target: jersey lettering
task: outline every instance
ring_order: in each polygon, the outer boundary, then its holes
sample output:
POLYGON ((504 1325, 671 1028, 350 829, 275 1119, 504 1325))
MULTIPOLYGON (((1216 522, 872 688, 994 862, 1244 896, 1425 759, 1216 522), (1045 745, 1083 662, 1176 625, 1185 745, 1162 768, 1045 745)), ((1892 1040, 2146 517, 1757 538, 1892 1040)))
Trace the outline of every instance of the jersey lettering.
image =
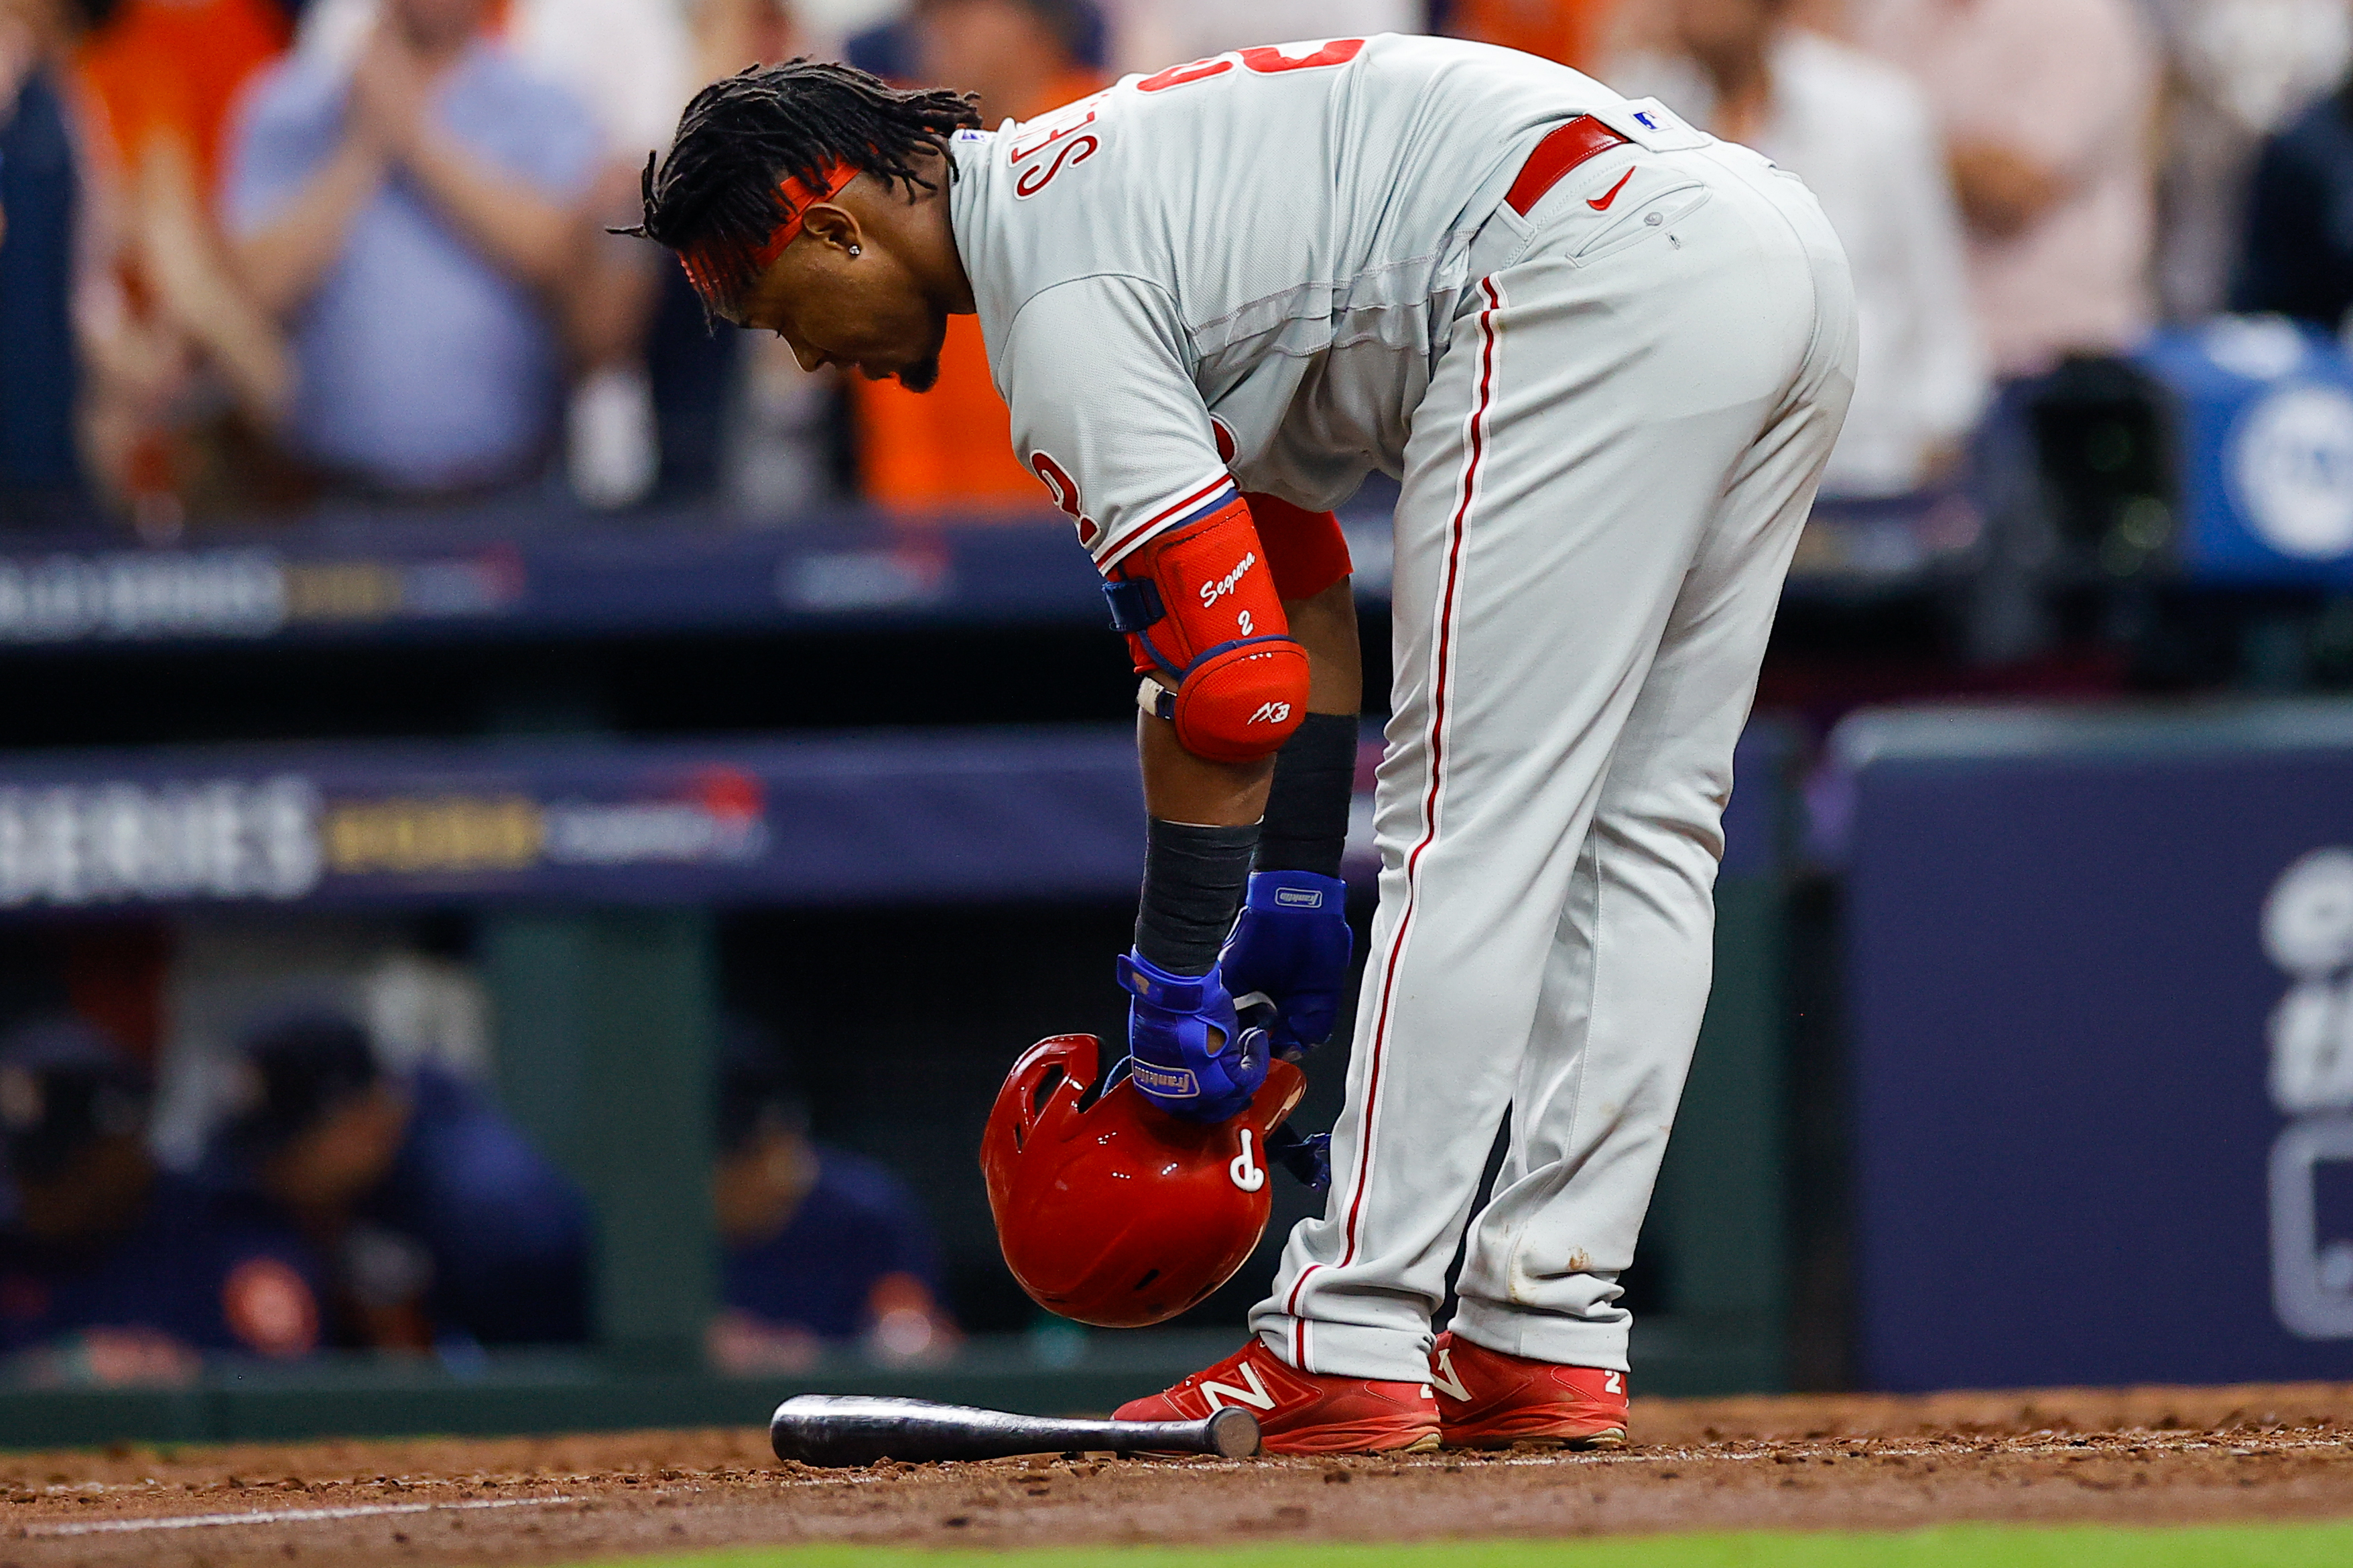
POLYGON ((1168 68, 1144 79, 1137 84, 1139 92, 1157 92, 1225 73, 1234 68, 1234 60, 1219 57, 1168 68))
POLYGON ((1249 47, 1239 51, 1243 63, 1249 69, 1258 74, 1270 75, 1295 70, 1344 65, 1355 59, 1367 42, 1362 37, 1325 40, 1309 55, 1294 58, 1286 56, 1278 48, 1271 46, 1249 47))
POLYGON ((1015 178, 1015 199, 1027 199, 1043 190, 1064 167, 1086 162, 1101 146, 1099 138, 1094 132, 1080 133, 1098 117, 1091 106, 1103 96, 1098 93, 1061 108, 1036 128, 1040 133, 1013 146, 1008 155, 1008 165, 1018 168, 1029 163, 1015 178), (1050 150, 1053 155, 1044 163, 1029 162, 1050 150))
POLYGON ((1047 489, 1056 507, 1072 519, 1082 545, 1091 548, 1100 535, 1100 527, 1093 520, 1083 514, 1082 495, 1078 484, 1050 454, 1041 450, 1031 453, 1029 465, 1047 489))
POLYGON ((1016 143, 1009 153, 1008 162, 1017 165, 1033 157, 1064 137, 1072 134, 1096 120, 1096 113, 1090 109, 1080 120, 1062 123, 1049 123, 1041 135, 1025 143, 1016 143))
MULTIPOLYGON (((1366 44, 1364 38, 1323 40, 1310 54, 1294 58, 1271 46, 1253 47, 1238 51, 1239 61, 1253 74, 1272 75, 1295 70, 1344 65, 1356 58, 1366 44)), ((1138 82, 1138 91, 1159 92, 1224 74, 1234 68, 1236 56, 1221 56, 1168 68, 1138 82)))
POLYGON ((1049 163, 1031 166, 1018 176, 1014 186, 1016 199, 1027 199, 1043 190, 1066 166, 1083 163, 1100 148, 1100 140, 1092 134, 1085 134, 1056 150, 1049 163))

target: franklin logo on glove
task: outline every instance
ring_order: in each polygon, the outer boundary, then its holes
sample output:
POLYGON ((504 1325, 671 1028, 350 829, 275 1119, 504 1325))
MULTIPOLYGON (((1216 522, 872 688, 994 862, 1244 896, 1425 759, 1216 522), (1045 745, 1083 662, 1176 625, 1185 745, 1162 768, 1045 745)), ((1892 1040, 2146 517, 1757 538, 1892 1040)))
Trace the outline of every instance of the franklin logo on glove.
POLYGON ((1157 1098, 1187 1099, 1198 1097, 1199 1089, 1197 1079, 1189 1069, 1168 1070, 1138 1061, 1131 1063, 1131 1073, 1139 1089, 1157 1098))

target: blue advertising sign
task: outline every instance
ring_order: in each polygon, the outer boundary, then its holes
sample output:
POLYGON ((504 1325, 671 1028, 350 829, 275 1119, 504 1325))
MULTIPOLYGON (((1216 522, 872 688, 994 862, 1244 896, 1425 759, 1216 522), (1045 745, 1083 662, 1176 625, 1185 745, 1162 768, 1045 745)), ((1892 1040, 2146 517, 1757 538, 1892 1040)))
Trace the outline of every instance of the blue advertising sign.
POLYGON ((2193 578, 2236 583, 2342 583, 2353 580, 2353 363, 2333 339, 2283 317, 2221 318, 2198 327, 2161 331, 2139 352, 2138 363, 2172 392, 2179 512, 2178 560, 2193 578))
MULTIPOLYGON (((607 903, 800 904, 977 899, 1127 897, 1142 873, 1144 811, 1132 726, 1121 724, 1008 731, 974 728, 702 742, 519 742, 477 744, 316 745, 13 754, 0 760, 0 916, 230 901, 289 907, 411 906, 504 900, 607 903)), ((1742 783, 1726 815, 1726 874, 1752 873, 1778 863, 1786 736, 1762 725, 1744 739, 1735 764, 1742 783)), ((1370 798, 1381 741, 1367 728, 1361 746, 1345 874, 1363 882, 1377 876, 1370 798)))
POLYGON ((810 903, 1124 893, 1137 884, 1144 817, 1131 731, 1114 728, 941 732, 714 743, 513 742, 477 746, 312 746, 11 757, 0 770, 0 911, 26 912, 236 901, 292 907, 427 904, 508 900, 609 903, 810 903))
POLYGON ((1879 1389, 2353 1378, 2353 704, 2279 704, 2177 716, 2033 710, 1860 714, 1833 738, 1852 794, 1846 878, 1861 1375, 1879 1389))

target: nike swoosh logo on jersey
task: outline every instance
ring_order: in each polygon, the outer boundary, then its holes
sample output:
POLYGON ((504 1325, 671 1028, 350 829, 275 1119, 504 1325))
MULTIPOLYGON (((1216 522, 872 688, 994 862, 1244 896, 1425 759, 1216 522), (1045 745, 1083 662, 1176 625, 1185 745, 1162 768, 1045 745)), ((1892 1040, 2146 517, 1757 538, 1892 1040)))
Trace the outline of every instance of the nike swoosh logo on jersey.
POLYGON ((1606 211, 1631 177, 1633 171, 1630 167, 1610 189, 1600 197, 1588 199, 1588 206, 1597 211, 1606 211))

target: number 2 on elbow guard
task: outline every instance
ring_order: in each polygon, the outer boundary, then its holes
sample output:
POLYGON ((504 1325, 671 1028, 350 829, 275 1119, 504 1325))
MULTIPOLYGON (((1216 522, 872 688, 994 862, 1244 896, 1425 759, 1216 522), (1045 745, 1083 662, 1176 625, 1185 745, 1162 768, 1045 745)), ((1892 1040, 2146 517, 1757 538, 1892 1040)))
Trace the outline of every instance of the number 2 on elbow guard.
POLYGON ((1175 690, 1163 715, 1175 721, 1179 743, 1195 753, 1217 761, 1249 761, 1272 753, 1295 728, 1310 683, 1306 651, 1289 637, 1286 618, 1246 504, 1236 499, 1210 516, 1149 540, 1117 568, 1118 579, 1111 587, 1116 626, 1130 636, 1139 673, 1157 672, 1175 690))

